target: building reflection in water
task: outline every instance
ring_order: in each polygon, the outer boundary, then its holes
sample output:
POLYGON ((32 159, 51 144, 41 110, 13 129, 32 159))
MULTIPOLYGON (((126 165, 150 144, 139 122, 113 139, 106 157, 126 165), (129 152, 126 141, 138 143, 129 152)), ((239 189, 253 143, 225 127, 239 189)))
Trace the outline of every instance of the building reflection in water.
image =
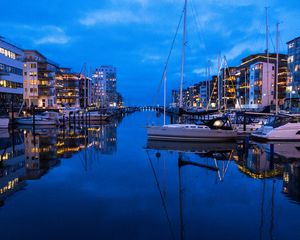
POLYGON ((25 175, 25 171, 24 148, 23 138, 22 134, 16 133, 11 135, 5 130, 1 130, 0 133, 0 206, 3 205, 6 198, 11 195, 25 186, 25 182, 22 180, 25 175))
POLYGON ((253 178, 258 178, 262 179, 269 178, 277 178, 283 181, 282 191, 288 198, 295 202, 300 203, 300 142, 289 142, 259 143, 250 143, 246 141, 239 145, 237 163, 240 170, 247 175, 253 178))
POLYGON ((85 150, 83 157, 85 161, 92 160, 102 154, 112 154, 116 152, 117 144, 117 127, 118 123, 115 119, 113 122, 93 127, 82 128, 82 127, 77 128, 59 129, 55 128, 41 129, 22 129, 16 130, 10 133, 7 131, 0 131, 0 205, 3 205, 6 198, 22 188, 26 185, 26 180, 33 180, 41 178, 45 174, 52 168, 59 165, 62 158, 71 158, 76 153, 85 150), (88 148, 92 152, 86 152, 88 148))
POLYGON ((287 196, 289 198, 293 201, 300 203, 300 164, 299 162, 295 162, 291 164, 289 164, 287 165, 284 172, 283 177, 283 191, 287 196))

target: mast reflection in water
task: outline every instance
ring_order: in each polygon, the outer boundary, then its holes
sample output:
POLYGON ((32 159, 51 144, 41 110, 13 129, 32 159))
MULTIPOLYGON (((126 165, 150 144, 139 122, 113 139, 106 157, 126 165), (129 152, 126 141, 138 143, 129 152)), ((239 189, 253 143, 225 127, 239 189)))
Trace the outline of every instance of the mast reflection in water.
POLYGON ((260 143, 248 140, 237 142, 215 143, 186 143, 147 141, 145 127, 149 114, 141 112, 125 117, 122 121, 114 120, 108 123, 92 126, 61 129, 20 129, 9 133, 5 131, 0 132, 0 151, 1 157, 0 174, 0 199, 2 207, 0 209, 2 239, 176 239, 299 239, 300 209, 300 143, 260 143))

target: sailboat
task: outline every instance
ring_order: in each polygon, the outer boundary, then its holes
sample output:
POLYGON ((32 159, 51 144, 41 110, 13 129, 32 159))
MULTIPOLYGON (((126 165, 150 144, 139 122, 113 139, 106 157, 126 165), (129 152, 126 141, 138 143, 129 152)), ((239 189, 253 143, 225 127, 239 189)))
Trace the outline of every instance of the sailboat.
MULTIPOLYGON (((164 73, 164 126, 147 126, 147 132, 148 138, 154 140, 181 141, 207 141, 234 140, 240 136, 239 132, 232 127, 231 122, 229 118, 225 116, 214 119, 210 121, 204 122, 200 125, 194 124, 166 124, 166 70, 165 66, 164 73)), ((182 51, 181 71, 180 84, 180 101, 179 108, 182 109, 183 104, 183 100, 182 91, 184 75, 185 55, 186 31, 187 4, 187 0, 185 0, 183 12, 184 14, 184 23, 183 30, 182 51)))

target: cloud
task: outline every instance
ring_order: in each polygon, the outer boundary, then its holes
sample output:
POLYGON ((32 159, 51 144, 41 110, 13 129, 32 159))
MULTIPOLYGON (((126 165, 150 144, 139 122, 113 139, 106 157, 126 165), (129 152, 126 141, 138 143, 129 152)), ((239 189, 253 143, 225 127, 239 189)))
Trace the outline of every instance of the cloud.
MULTIPOLYGON (((22 24, 4 23, 5 27, 11 32, 11 35, 15 35, 17 32, 22 39, 22 40, 31 43, 29 44, 40 45, 53 44, 57 45, 61 45, 69 43, 71 41, 71 37, 67 35, 64 29, 60 27, 53 25, 36 25, 22 24)), ((0 30, 2 26, 0 22, 0 30)))
POLYGON ((237 58, 246 53, 252 53, 263 52, 264 44, 264 40, 262 39, 257 39, 259 40, 245 41, 235 44, 235 46, 225 53, 227 60, 233 60, 237 58))
POLYGON ((152 55, 148 54, 150 55, 145 55, 142 61, 143 63, 146 62, 152 62, 152 63, 156 62, 160 62, 162 61, 162 57, 159 55, 152 55))
POLYGON ((207 69, 205 68, 195 68, 192 72, 192 73, 202 76, 206 76, 207 74, 207 69))
POLYGON ((70 41, 70 37, 68 37, 62 28, 55 26, 51 26, 51 25, 49 26, 45 26, 41 27, 41 29, 43 33, 41 37, 36 38, 36 40, 34 40, 34 43, 38 45, 45 44, 66 44, 70 41))
POLYGON ((79 20, 80 24, 87 26, 93 26, 97 24, 134 24, 145 23, 150 22, 151 19, 146 15, 142 15, 141 13, 134 12, 130 10, 122 10, 118 11, 114 10, 97 10, 95 11, 86 13, 85 17, 79 20))

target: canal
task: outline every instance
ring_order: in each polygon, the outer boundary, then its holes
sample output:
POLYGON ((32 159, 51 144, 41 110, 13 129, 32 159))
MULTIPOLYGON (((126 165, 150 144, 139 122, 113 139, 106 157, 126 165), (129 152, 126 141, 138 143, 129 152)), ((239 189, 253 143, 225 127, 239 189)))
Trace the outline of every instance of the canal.
MULTIPOLYGON (((162 142, 148 142, 145 127, 149 121, 149 112, 138 112, 120 119, 115 119, 108 123, 96 126, 78 126, 65 129, 50 128, 46 129, 16 129, 14 133, 0 130, 0 220, 1 240, 27 239, 90 239, 264 239, 300 239, 300 142, 264 144, 247 140, 234 143, 222 143, 178 144, 162 142)), ((154 116, 154 121, 162 122, 162 117, 154 116)))

